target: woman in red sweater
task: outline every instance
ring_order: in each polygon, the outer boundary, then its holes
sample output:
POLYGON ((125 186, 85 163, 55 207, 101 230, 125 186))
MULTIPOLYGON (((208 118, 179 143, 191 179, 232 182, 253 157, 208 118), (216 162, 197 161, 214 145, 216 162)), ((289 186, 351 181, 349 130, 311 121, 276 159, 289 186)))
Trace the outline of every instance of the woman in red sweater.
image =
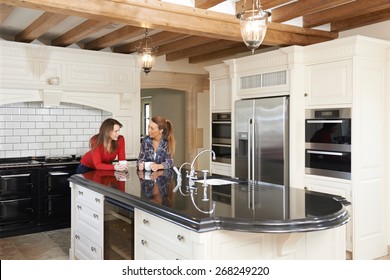
POLYGON ((86 153, 81 159, 78 167, 76 173, 81 174, 93 170, 110 170, 123 171, 127 170, 127 165, 116 163, 113 166, 112 162, 117 156, 118 161, 125 160, 125 142, 124 137, 120 135, 120 129, 123 125, 116 120, 111 118, 108 118, 101 124, 99 132, 91 138, 89 143, 91 150, 86 153))

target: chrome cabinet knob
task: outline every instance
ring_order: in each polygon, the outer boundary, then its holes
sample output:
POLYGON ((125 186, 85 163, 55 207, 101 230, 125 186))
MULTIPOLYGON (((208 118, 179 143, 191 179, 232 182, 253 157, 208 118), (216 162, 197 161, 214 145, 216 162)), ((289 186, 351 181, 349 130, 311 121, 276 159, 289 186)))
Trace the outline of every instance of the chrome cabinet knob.
POLYGON ((147 244, 147 241, 145 240, 141 240, 141 244, 144 246, 148 245, 147 244))
POLYGON ((184 236, 183 236, 179 234, 178 233, 177 238, 179 241, 184 241, 184 236))
POLYGON ((148 225, 149 223, 150 222, 146 219, 143 219, 143 223, 144 225, 148 225))

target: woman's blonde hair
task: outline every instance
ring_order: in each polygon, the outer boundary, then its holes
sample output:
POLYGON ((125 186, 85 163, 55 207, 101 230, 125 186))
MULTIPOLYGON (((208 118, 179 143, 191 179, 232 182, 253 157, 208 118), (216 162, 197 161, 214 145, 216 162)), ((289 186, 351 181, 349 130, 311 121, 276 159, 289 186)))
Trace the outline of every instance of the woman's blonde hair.
POLYGON ((167 141, 168 145, 168 149, 173 159, 175 152, 175 146, 176 142, 174 136, 174 132, 172 122, 160 116, 154 116, 151 120, 155 123, 157 124, 159 130, 163 130, 163 136, 166 141, 167 141))

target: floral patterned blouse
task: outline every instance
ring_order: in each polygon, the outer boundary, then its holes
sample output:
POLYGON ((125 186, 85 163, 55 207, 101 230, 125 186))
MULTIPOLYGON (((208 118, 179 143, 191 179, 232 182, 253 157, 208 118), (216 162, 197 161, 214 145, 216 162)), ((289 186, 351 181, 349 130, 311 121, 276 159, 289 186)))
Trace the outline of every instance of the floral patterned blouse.
POLYGON ((140 151, 137 162, 137 165, 142 162, 154 162, 158 164, 162 164, 164 168, 164 169, 168 169, 174 166, 174 162, 169 151, 168 150, 168 145, 167 141, 163 138, 161 140, 157 149, 156 154, 153 145, 153 140, 148 136, 143 139, 143 140, 141 144, 140 151))

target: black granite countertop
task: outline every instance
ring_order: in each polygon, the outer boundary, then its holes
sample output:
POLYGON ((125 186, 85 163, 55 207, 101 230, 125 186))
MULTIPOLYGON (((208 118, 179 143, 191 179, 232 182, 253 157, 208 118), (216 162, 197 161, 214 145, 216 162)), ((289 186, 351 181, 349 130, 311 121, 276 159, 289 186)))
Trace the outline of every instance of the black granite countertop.
POLYGON ((221 229, 254 232, 281 233, 318 231, 332 228, 346 224, 350 219, 350 215, 344 206, 349 203, 340 197, 308 191, 303 189, 292 188, 270 185, 250 185, 246 182, 238 182, 234 184, 204 187, 202 183, 196 182, 194 191, 187 187, 189 181, 183 176, 182 186, 177 186, 176 173, 172 170, 159 171, 154 173, 138 171, 133 167, 125 174, 120 172, 95 170, 81 175, 73 175, 69 180, 75 183, 93 190, 113 199, 140 209, 184 227, 198 232, 202 232, 221 229))

